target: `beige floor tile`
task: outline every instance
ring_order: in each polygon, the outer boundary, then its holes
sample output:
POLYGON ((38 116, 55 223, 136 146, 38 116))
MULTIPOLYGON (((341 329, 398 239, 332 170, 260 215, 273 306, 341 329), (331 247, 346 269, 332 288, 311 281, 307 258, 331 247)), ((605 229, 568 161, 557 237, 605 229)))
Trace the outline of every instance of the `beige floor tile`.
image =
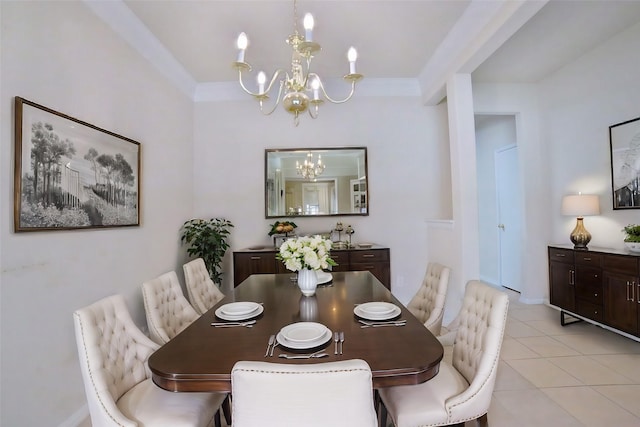
POLYGON ((564 357, 548 358, 550 362, 567 372, 579 380, 584 384, 589 385, 602 385, 625 384, 630 384, 634 382, 630 379, 601 364, 587 356, 571 356, 569 357, 564 357))
MULTIPOLYGON (((640 384, 640 354, 611 354, 609 355, 591 355, 589 357, 608 367, 622 375, 633 380, 633 383, 640 384)), ((640 396, 638 398, 640 401, 640 396)))
POLYGON ((640 353, 640 343, 606 330, 600 328, 596 328, 601 330, 596 335, 597 339, 594 339, 594 336, 590 334, 567 335, 562 337, 562 342, 568 346, 583 354, 589 355, 604 354, 629 353, 640 353))
POLYGON ((531 389, 535 388, 535 386, 509 365, 503 361, 499 361, 497 376, 494 390, 498 391, 531 389))
POLYGON ((501 352, 501 359, 506 360, 539 358, 540 355, 521 343, 517 340, 512 338, 504 337, 501 352))
MULTIPOLYGON (((563 427, 583 427, 579 421, 537 388, 532 390, 508 391, 498 391, 494 392, 493 397, 506 413, 517 420, 517 422, 507 427, 540 427, 544 426, 563 427)), ((500 412, 499 416, 507 418, 506 414, 500 412)), ((492 415, 490 411, 489 421, 492 415)), ((494 427, 490 421, 490 426, 494 427)))
POLYGON ((511 360, 505 362, 526 379, 537 387, 561 387, 583 385, 579 380, 545 359, 527 359, 523 360, 511 360))
POLYGON ((518 341, 540 355, 546 357, 553 357, 564 356, 579 355, 580 353, 564 344, 566 337, 562 336, 561 340, 546 336, 540 337, 528 337, 518 338, 518 341))
POLYGON ((591 388, 592 387, 579 387, 546 388, 542 390, 547 396, 588 427, 637 427, 640 423, 640 419, 591 388))
POLYGON ((505 336, 514 338, 529 337, 544 336, 544 333, 530 326, 523 322, 516 320, 514 320, 507 323, 505 330, 505 336))
POLYGON ((555 319, 532 320, 527 322, 528 325, 550 336, 565 335, 583 334, 592 332, 597 327, 587 322, 582 322, 571 325, 563 326, 561 324, 559 318, 555 319))
MULTIPOLYGON (((596 391, 602 394, 631 413, 640 418, 640 384, 635 384, 633 385, 617 385, 599 386, 591 387, 596 391)), ((640 419, 639 420, 639 426, 640 424, 640 419)))
POLYGON ((559 312, 556 310, 544 305, 525 305, 521 308, 518 308, 510 310, 510 315, 516 319, 525 322, 533 320, 559 320, 559 312))

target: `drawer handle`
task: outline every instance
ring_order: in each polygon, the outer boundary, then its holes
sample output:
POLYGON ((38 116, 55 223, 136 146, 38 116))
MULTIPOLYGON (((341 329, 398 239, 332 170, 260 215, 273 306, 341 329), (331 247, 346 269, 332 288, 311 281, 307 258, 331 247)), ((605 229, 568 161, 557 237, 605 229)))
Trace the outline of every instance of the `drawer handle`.
POLYGON ((249 259, 254 260, 259 260, 262 258, 259 256, 251 256, 251 258, 249 259))
POLYGON ((372 254, 363 254, 362 257, 365 258, 372 258, 376 255, 372 254))
POLYGON ((594 297, 598 297, 598 294, 596 293, 595 292, 594 297))
POLYGON ((587 261, 591 261, 592 259, 589 257, 584 257, 583 260, 587 261))
POLYGON ((570 280, 569 285, 575 285, 575 272, 574 270, 570 270, 570 280))
POLYGON ((594 274, 594 278, 598 278, 598 275, 596 274, 594 274))
POLYGON ((557 258, 558 257, 565 257, 565 254, 555 254, 557 258))

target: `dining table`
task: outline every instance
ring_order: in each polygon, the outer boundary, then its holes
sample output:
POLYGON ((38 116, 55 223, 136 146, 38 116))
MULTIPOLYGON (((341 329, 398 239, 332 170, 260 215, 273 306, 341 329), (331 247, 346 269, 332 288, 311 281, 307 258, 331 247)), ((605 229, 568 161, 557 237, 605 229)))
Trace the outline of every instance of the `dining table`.
POLYGON ((231 392, 231 372, 235 363, 241 360, 304 364, 354 359, 364 359, 372 369, 373 388, 423 383, 434 377, 438 372, 443 353, 443 347, 433 334, 368 271, 351 271, 347 272, 331 272, 330 280, 318 286, 314 296, 304 296, 297 286, 295 273, 251 275, 222 300, 167 343, 154 352, 147 361, 154 383, 164 389, 175 392, 231 392), (306 359, 283 359, 280 354, 295 355, 309 351, 287 348, 276 342, 267 355, 269 339, 283 329, 300 322, 309 322, 326 326, 331 332, 329 339, 313 351, 324 350, 329 356, 306 359), (234 302, 252 302, 260 304, 260 312, 251 325, 232 327, 214 327, 225 320, 217 317, 222 307, 234 302), (389 303, 398 307, 399 314, 393 318, 405 322, 377 327, 364 325, 362 318, 356 314, 358 305, 373 302, 389 303), (334 332, 342 332, 345 341, 335 343, 334 332))

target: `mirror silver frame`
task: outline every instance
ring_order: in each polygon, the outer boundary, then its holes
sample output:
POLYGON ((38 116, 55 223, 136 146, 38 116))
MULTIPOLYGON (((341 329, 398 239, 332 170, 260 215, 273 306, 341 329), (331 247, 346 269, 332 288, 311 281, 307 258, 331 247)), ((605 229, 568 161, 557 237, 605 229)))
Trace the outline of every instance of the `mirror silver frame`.
POLYGON ((264 195, 265 199, 265 218, 292 217, 359 216, 368 216, 370 211, 367 147, 333 147, 323 148, 265 149, 264 195), (303 165, 309 153, 316 165, 320 156, 324 169, 316 178, 303 178, 295 164, 303 165))

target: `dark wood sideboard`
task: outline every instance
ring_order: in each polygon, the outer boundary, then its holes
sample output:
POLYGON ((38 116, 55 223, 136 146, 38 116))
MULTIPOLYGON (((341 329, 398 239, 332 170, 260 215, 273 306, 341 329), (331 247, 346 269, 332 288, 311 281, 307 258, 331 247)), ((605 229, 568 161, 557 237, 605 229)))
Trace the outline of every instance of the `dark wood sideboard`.
MULTIPOLYGON (((390 252, 389 248, 374 245, 370 248, 331 249, 331 256, 336 262, 338 266, 332 268, 333 271, 370 271, 386 288, 390 290, 390 252)), ((292 273, 286 269, 281 261, 276 259, 277 249, 261 247, 257 249, 245 249, 233 252, 234 286, 238 285, 252 274, 292 273)))
POLYGON ((561 322, 563 326, 570 323, 565 320, 565 314, 606 326, 636 337, 640 337, 640 255, 621 250, 594 248, 587 250, 574 250, 572 245, 556 245, 548 247, 549 265, 550 303, 561 309, 561 322))

